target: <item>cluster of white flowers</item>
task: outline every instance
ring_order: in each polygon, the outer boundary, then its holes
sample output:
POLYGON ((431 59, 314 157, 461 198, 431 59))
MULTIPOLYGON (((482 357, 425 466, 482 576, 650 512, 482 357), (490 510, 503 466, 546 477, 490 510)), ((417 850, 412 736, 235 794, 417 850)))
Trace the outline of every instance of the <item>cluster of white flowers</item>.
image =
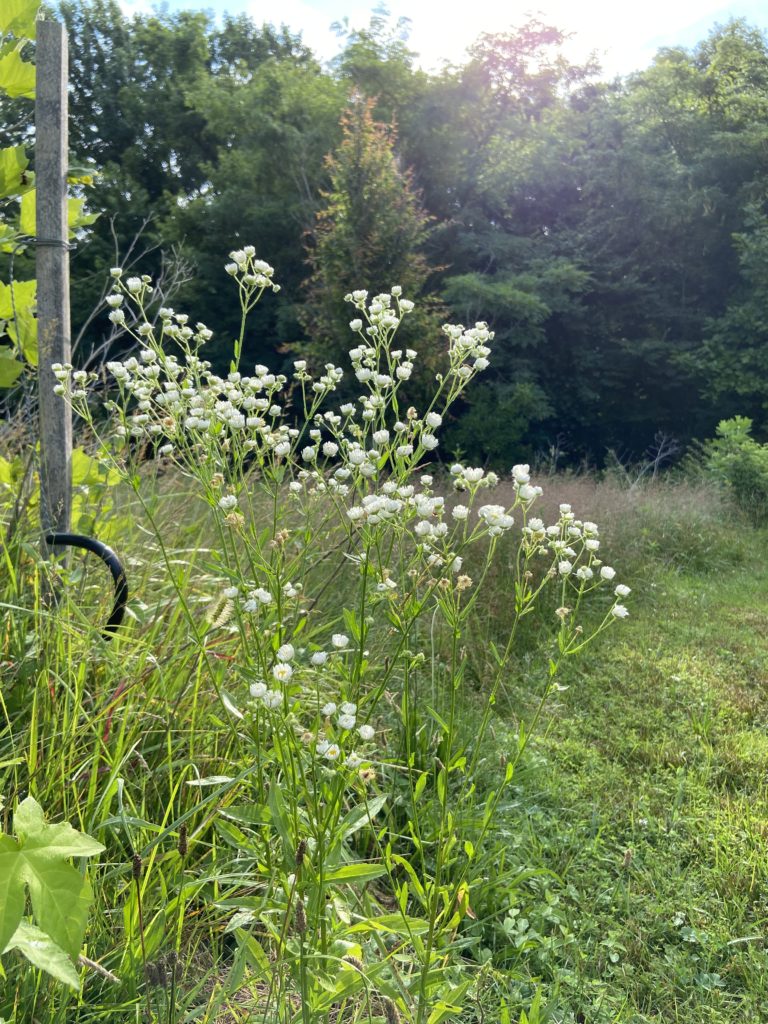
MULTIPOLYGON (((462 492, 462 502, 447 509, 444 497, 432 493, 432 477, 424 474, 416 486, 413 469, 436 448, 446 409, 473 376, 488 366, 493 334, 485 323, 443 326, 448 342, 448 373, 439 377, 436 396, 424 414, 397 401, 400 387, 413 375, 417 351, 394 345, 395 333, 414 307, 398 285, 370 299, 363 289, 345 296, 358 314, 349 323, 356 340, 349 352, 354 377, 364 393, 332 410, 320 407, 343 379, 343 370, 329 362, 316 380, 308 371, 306 359, 295 360, 293 381, 258 364, 247 374, 234 369, 223 378, 197 352, 212 336, 207 327, 168 307, 159 309, 156 326, 148 321, 143 305, 152 293, 150 278, 128 277, 114 269, 114 291, 107 299, 114 322, 125 322, 125 302, 136 307, 134 335, 141 345, 137 356, 107 364, 118 385, 121 400, 111 404, 120 418, 116 433, 136 439, 155 437, 158 453, 197 465, 204 445, 227 461, 252 453, 259 466, 289 464, 288 492, 301 502, 305 495, 328 494, 344 508, 350 533, 365 542, 381 526, 411 537, 423 567, 461 571, 463 545, 480 537, 497 538, 514 528, 514 509, 522 510, 523 548, 527 559, 538 554, 552 559, 550 573, 581 592, 612 580, 614 572, 599 559, 600 542, 595 524, 576 520, 569 506, 561 506, 559 522, 549 527, 529 514, 542 489, 532 483, 529 465, 517 464, 510 471, 516 498, 510 508, 497 504, 474 505, 478 493, 499 484, 496 473, 456 463, 449 468, 455 491, 462 492), (287 417, 293 387, 304 397, 305 426, 294 426, 287 417), (169 341, 183 353, 181 359, 164 350, 169 341)), ((272 266, 257 258, 253 245, 231 251, 226 270, 237 282, 243 311, 247 312, 266 288, 277 291, 272 266)), ((242 526, 237 483, 222 493, 223 474, 220 483, 209 491, 211 502, 231 526, 242 526)), ((85 401, 90 376, 69 366, 56 366, 57 388, 73 401, 85 401)), ((251 614, 275 607, 275 595, 263 586, 228 596, 239 611, 251 614)), ((393 598, 398 588, 388 569, 378 565, 376 592, 393 598)), ((630 590, 618 583, 612 613, 618 619, 629 614, 620 601, 630 590)), ((280 682, 291 678, 290 659, 279 659, 273 677, 280 682)), ((286 597, 299 597, 300 585, 287 584, 283 589, 286 597)))
POLYGON ((228 274, 237 279, 242 289, 262 292, 266 289, 270 289, 277 293, 281 287, 273 281, 274 270, 267 262, 256 258, 255 246, 247 245, 242 248, 230 252, 230 262, 226 264, 225 269, 228 274))
POLYGON ((478 511, 478 516, 488 528, 488 534, 491 536, 498 536, 507 531, 514 525, 514 520, 512 516, 508 514, 504 506, 493 504, 489 504, 481 507, 478 511))
POLYGON ((473 493, 482 488, 492 488, 497 486, 499 482, 497 474, 491 471, 487 472, 479 467, 466 467, 457 462, 450 466, 450 473, 453 480, 453 486, 458 491, 469 491, 473 493))
POLYGON ((489 364, 490 349, 489 344, 495 336, 485 322, 477 322, 473 328, 465 329, 463 325, 444 325, 443 330, 449 340, 449 354, 451 371, 459 378, 467 382, 478 371, 485 370, 489 364))
MULTIPOLYGON (((271 670, 271 684, 262 679, 249 684, 249 694, 253 707, 275 712, 287 710, 290 714, 288 719, 282 713, 275 724, 290 727, 300 736, 305 746, 313 746, 316 756, 323 761, 344 763, 349 769, 359 769, 364 763, 364 759, 356 750, 348 749, 355 742, 369 743, 375 738, 376 729, 366 721, 359 722, 359 710, 356 703, 346 700, 338 702, 330 700, 314 711, 311 697, 304 708, 304 692, 301 682, 305 669, 294 663, 306 656, 306 652, 287 642, 278 647, 271 670), (312 718, 312 725, 307 729, 300 723, 304 712, 312 718)), ((329 654, 342 653, 350 647, 350 640, 346 634, 332 634, 330 642, 331 651, 314 651, 308 658, 308 670, 317 672, 328 665, 329 654)), ((314 688, 307 688, 306 694, 313 693, 314 688)))
MULTIPOLYGON (((153 291, 149 277, 124 279, 120 268, 113 269, 114 290, 107 299, 113 321, 123 323, 141 345, 138 355, 106 364, 118 385, 120 400, 109 404, 118 417, 117 436, 137 439, 157 437, 160 455, 184 457, 204 440, 276 460, 295 459, 304 469, 296 473, 298 483, 344 495, 362 480, 374 482, 385 469, 402 477, 439 443, 434 431, 442 425, 444 414, 431 407, 422 419, 413 408, 386 425, 387 413, 396 408, 394 394, 411 376, 417 355, 414 349, 398 349, 391 342, 401 322, 415 307, 398 285, 368 301, 367 291, 355 291, 346 297, 362 314, 349 324, 360 340, 349 350, 353 373, 366 390, 356 402, 346 402, 337 410, 319 411, 318 406, 340 383, 344 371, 329 362, 316 380, 308 373, 306 360, 295 361, 293 379, 311 393, 309 431, 285 423, 288 379, 258 364, 249 375, 235 370, 222 378, 197 354, 212 334, 202 322, 192 326, 187 315, 163 306, 152 324, 143 305, 153 291), (168 341, 182 349, 182 359, 165 351, 168 341), (124 308, 126 300, 135 308, 128 327, 124 308), (339 460, 332 472, 328 460, 339 460)), ((469 329, 448 326, 450 370, 462 380, 449 397, 454 397, 472 373, 486 365, 492 334, 483 323, 469 329)), ((231 251, 226 270, 238 282, 244 311, 268 288, 277 291, 272 266, 256 258, 254 246, 231 251)), ((87 386, 96 375, 73 374, 69 366, 59 368, 57 391, 75 402, 87 399, 87 386)), ((490 486, 495 476, 488 474, 483 486, 490 486)))
MULTIPOLYGON (((530 517, 523 528, 523 545, 527 556, 540 555, 554 559, 553 574, 570 584, 577 592, 584 593, 606 583, 612 583, 616 576, 616 569, 604 564, 599 556, 600 547, 599 530, 596 523, 577 519, 570 504, 559 505, 559 521, 547 527, 539 517, 530 517)), ((626 618, 629 614, 628 609, 617 601, 630 595, 631 590, 629 586, 619 583, 614 588, 615 600, 609 612, 616 619, 626 618)), ((527 466, 516 466, 513 471, 519 496, 523 488, 530 486, 527 466)))
POLYGON ((51 369, 58 383, 53 388, 54 393, 61 396, 67 396, 73 399, 85 399, 87 395, 87 386, 94 377, 81 370, 74 371, 71 363, 62 364, 57 362, 52 364, 51 369))
POLYGON ((531 484, 530 468, 528 464, 517 464, 512 469, 512 473, 513 483, 518 499, 527 505, 533 502, 537 498, 541 496, 543 492, 541 487, 531 484))
MULTIPOLYGON (((236 602, 241 611, 252 614, 274 605, 274 599, 272 593, 264 587, 253 587, 245 590, 245 600, 240 587, 232 585, 223 589, 222 596, 227 600, 236 602)), ((285 599, 294 600, 300 598, 303 587, 301 583, 286 582, 281 586, 282 594, 285 599)), ((224 508, 230 510, 235 506, 227 500, 235 497, 230 495, 220 500, 219 505, 225 502, 224 508)), ((278 656, 281 661, 290 661, 291 657, 281 657, 278 651, 278 656)), ((289 644, 280 650, 283 651, 292 650, 289 644)))

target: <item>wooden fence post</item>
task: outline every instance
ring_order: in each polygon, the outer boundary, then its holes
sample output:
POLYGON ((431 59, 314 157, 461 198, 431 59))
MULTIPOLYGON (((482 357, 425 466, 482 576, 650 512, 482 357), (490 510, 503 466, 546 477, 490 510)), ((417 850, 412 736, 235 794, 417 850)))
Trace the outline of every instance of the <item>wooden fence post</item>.
POLYGON ((40 457, 40 506, 43 531, 67 532, 70 526, 71 496, 72 417, 69 406, 52 391, 57 382, 51 370, 52 363, 67 363, 71 357, 67 188, 68 152, 68 44, 63 26, 56 21, 42 20, 37 27, 35 120, 36 128, 35 163, 36 183, 36 251, 40 457))

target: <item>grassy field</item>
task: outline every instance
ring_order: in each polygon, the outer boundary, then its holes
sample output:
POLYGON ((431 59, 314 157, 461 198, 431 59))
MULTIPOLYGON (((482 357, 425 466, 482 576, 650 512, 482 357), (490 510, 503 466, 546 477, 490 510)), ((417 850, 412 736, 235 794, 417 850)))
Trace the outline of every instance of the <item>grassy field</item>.
MULTIPOLYGON (((478 851, 466 909, 451 939, 452 986, 469 979, 461 1011, 441 1018, 472 1023, 529 1021, 717 1024, 766 1018, 766 837, 768 573, 763 534, 741 522, 719 498, 703 488, 670 482, 635 490, 587 478, 561 477, 546 482, 546 502, 566 501, 601 524, 606 549, 632 589, 631 618, 562 669, 559 684, 499 806, 482 851, 478 851)), ((36 595, 32 537, 5 550, 0 595, 3 623, 2 725, 0 729, 0 792, 5 799, 5 830, 14 801, 32 791, 51 820, 67 820, 108 847, 91 872, 96 893, 85 953, 121 980, 87 971, 83 991, 75 997, 10 954, 0 1014, 19 1024, 207 1021, 225 1024, 258 1020, 264 990, 254 963, 238 959, 232 917, 254 908, 261 865, 243 852, 249 832, 236 793, 188 783, 248 771, 247 754, 221 701, 221 689, 237 694, 225 632, 200 655, 177 594, 200 619, 221 614, 208 585, 219 573, 214 542, 176 480, 164 480, 164 500, 156 506, 165 552, 140 511, 128 516, 123 502, 117 544, 128 563, 134 595, 125 636, 107 645, 89 624, 100 616, 104 579, 77 561, 71 579, 73 600, 52 611, 36 595), (134 850, 141 853, 140 878, 132 867, 134 850)), ((545 604, 521 632, 519 654, 504 681, 476 768, 477 808, 503 777, 542 691, 541 654, 551 641, 552 608, 545 604)), ((489 672, 488 639, 501 631, 510 606, 503 558, 470 627, 460 719, 469 750, 489 672)), ((327 1020, 391 1021, 392 1007, 374 998, 366 1010, 336 1002, 327 1020)), ((392 829, 405 829, 406 795, 382 768, 381 794, 389 800, 392 829)), ((416 735, 412 750, 429 763, 440 751, 416 735)), ((384 885, 371 895, 379 915, 392 904, 384 885)), ((362 829, 356 849, 374 848, 374 830, 362 829)), ((419 806, 426 822, 430 815, 431 782, 419 806)), ((393 745, 399 743, 394 714, 386 733, 393 745)))
POLYGON ((508 962, 523 975, 542 979, 553 1021, 642 1022, 729 1022, 765 1019, 768 1012, 766 934, 768 907, 766 841, 768 817, 768 571, 761 535, 736 521, 707 494, 663 489, 616 508, 611 525, 620 550, 633 560, 633 619, 621 633, 610 637, 562 676, 569 687, 551 714, 545 733, 535 740, 528 779, 510 819, 510 840, 520 861, 546 872, 527 887, 528 899, 514 899, 504 923, 517 949, 508 962))

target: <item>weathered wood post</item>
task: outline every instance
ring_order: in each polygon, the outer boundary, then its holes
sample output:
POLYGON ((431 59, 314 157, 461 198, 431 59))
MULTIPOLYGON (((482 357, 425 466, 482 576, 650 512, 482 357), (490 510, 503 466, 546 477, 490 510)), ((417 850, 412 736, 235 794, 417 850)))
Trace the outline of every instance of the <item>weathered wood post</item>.
POLYGON ((71 511, 72 418, 69 406, 52 390, 57 382, 51 370, 51 363, 69 363, 71 356, 67 195, 68 144, 68 45, 63 26, 56 21, 42 20, 37 27, 35 124, 36 128, 35 168, 36 174, 36 250, 40 456, 41 522, 44 533, 50 530, 65 532, 69 530, 71 511))

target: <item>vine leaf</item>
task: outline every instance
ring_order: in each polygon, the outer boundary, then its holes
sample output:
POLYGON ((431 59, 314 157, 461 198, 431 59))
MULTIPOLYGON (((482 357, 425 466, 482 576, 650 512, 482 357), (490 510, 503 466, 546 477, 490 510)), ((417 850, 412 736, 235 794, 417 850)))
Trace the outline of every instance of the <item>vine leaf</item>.
POLYGON ((28 62, 23 60, 17 48, 0 57, 0 91, 3 91, 13 98, 23 97, 34 98, 35 90, 35 66, 28 62))
MULTIPOLYGON (((92 893, 88 880, 67 861, 70 857, 92 856, 103 851, 104 847, 90 836, 79 832, 66 823, 50 825, 45 822, 42 809, 30 796, 18 805, 14 819, 16 839, 6 835, 0 836, 0 953, 16 947, 34 962, 62 980, 62 956, 74 960, 81 949, 92 893), (28 891, 37 928, 33 934, 23 920, 28 891), (46 940, 42 947, 35 936, 38 929, 46 940), (38 960, 28 955, 31 949, 38 960), (55 953, 54 945, 61 955, 55 953)), ((73 980, 69 974, 67 984, 73 980)))
POLYGON ((32 40, 35 36, 37 11, 39 7, 39 0, 4 0, 0 12, 0 33, 12 33, 17 37, 25 37, 32 40))
POLYGON ((47 934, 28 922, 21 921, 5 951, 17 948, 35 966, 45 971, 53 977, 76 990, 80 989, 80 979, 71 959, 47 934))

